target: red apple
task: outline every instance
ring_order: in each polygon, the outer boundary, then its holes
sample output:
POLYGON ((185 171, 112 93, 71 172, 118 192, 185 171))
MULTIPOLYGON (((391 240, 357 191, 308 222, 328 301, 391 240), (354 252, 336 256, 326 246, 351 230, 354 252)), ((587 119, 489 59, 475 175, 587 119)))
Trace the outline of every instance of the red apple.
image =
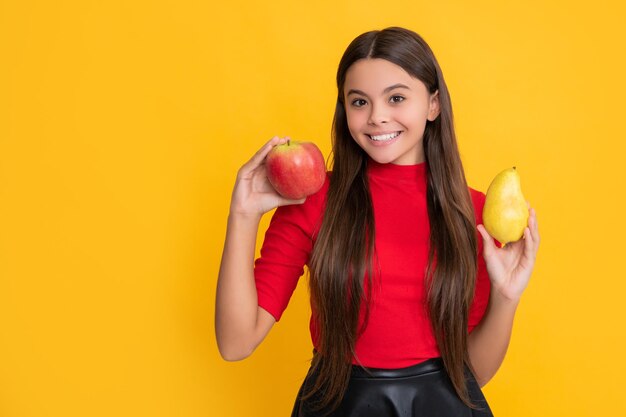
POLYGON ((289 141, 283 144, 275 146, 268 154, 266 158, 266 169, 268 180, 280 195, 289 199, 301 199, 317 192, 323 186, 326 176, 326 170, 324 157, 319 149, 315 144, 310 142, 289 141))

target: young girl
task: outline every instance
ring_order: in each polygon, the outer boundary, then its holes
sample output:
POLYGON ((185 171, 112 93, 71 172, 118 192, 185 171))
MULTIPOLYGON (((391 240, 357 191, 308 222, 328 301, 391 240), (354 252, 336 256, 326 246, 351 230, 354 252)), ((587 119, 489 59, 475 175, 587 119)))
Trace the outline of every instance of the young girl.
POLYGON ((419 35, 407 29, 393 27, 360 35, 348 47, 340 61, 337 76, 338 95, 333 124, 333 168, 320 192, 298 201, 281 198, 267 181, 264 160, 271 148, 290 139, 274 137, 239 170, 232 198, 216 298, 216 334, 221 355, 227 360, 240 360, 250 355, 282 315, 306 265, 310 271, 311 329, 314 352, 310 370, 295 401, 292 416, 492 416, 481 389, 494 375, 505 357, 517 305, 530 277, 540 241, 534 209, 529 207, 529 221, 522 240, 502 246, 481 226, 485 194, 468 187, 456 142, 450 98, 439 66, 430 48, 419 35), (259 259, 254 260, 255 243, 261 214, 277 207, 266 234, 259 259))

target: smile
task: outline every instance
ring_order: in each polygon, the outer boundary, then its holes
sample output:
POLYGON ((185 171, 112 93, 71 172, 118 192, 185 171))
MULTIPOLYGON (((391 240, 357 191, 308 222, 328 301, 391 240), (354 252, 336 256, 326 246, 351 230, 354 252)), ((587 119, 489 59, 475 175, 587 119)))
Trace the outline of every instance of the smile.
POLYGON ((401 131, 399 131, 392 133, 383 135, 375 136, 368 135, 371 140, 378 141, 387 141, 395 138, 400 135, 401 131))

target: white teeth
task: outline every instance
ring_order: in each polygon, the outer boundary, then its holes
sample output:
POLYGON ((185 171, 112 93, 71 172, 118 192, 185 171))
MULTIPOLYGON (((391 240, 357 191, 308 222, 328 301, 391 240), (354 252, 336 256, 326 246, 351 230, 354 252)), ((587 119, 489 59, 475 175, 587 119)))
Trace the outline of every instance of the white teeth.
POLYGON ((380 141, 389 140, 396 137, 400 134, 400 132, 397 132, 393 133, 384 135, 376 136, 370 136, 371 139, 376 141, 380 141))

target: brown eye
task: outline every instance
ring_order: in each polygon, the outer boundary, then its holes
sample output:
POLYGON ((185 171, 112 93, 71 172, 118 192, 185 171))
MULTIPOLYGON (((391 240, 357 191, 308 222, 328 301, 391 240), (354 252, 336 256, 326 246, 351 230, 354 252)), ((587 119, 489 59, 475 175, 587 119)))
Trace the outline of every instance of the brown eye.
POLYGON ((360 102, 365 102, 365 100, 361 99, 357 99, 351 102, 353 103, 350 103, 356 107, 360 107, 363 105, 358 105, 355 103, 360 102))

